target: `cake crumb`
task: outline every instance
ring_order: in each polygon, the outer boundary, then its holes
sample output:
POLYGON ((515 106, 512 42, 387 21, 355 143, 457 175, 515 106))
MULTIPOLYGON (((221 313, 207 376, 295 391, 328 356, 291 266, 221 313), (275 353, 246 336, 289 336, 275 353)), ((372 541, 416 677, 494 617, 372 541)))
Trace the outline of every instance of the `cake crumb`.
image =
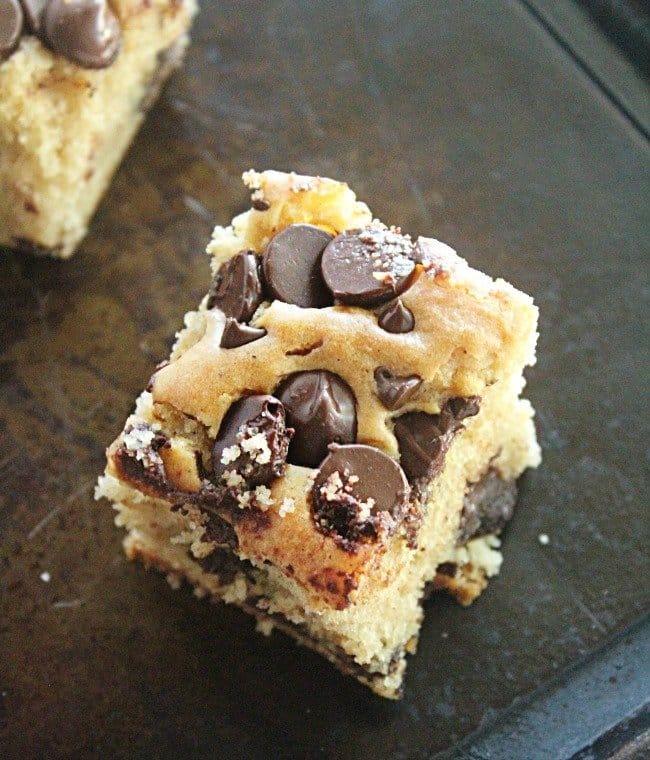
POLYGON ((538 537, 538 540, 541 545, 547 545, 550 543, 550 539, 548 535, 544 533, 540 533, 538 537))
POLYGON ((249 507, 251 499, 252 493, 249 491, 245 491, 237 494, 236 498, 239 508, 242 509, 249 507))
POLYGON ((174 590, 179 590, 181 586, 181 576, 175 572, 171 572, 167 574, 166 579, 170 587, 174 590))
POLYGON ((275 503, 274 499, 272 498, 270 489, 263 485, 256 487, 254 493, 256 505, 263 511, 267 511, 269 507, 275 503))
POLYGON ((49 583, 51 579, 51 576, 49 572, 45 571, 44 571, 39 576, 41 580, 45 583, 49 583))
POLYGON ((256 624, 256 630, 260 633, 265 636, 270 636, 274 628, 273 620, 258 620, 256 624))

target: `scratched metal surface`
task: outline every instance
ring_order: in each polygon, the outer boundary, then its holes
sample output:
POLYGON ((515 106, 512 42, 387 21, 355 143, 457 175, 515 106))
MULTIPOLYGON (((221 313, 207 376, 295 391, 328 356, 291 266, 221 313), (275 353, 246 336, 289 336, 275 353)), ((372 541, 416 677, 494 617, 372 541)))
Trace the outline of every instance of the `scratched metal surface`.
POLYGON ((647 610, 646 421, 642 403, 648 380, 642 345, 647 342, 646 302, 647 147, 629 123, 526 10, 516 2, 257 3, 251 1, 205 3, 184 70, 175 76, 120 169, 79 254, 70 263, 24 260, 7 253, 0 258, 0 574, 0 756, 204 757, 422 757, 447 749, 610 639, 647 610), (95 504, 90 495, 109 443, 187 311, 206 291, 209 270, 202 251, 213 223, 227 221, 246 201, 238 176, 251 165, 344 177, 382 218, 415 233, 435 233, 476 265, 532 293, 541 307, 539 362, 529 373, 528 394, 536 406, 545 464, 524 478, 519 511, 506 534, 504 570, 478 602, 466 611, 443 598, 429 601, 418 654, 411 661, 404 701, 384 703, 279 635, 262 639, 242 613, 195 600, 188 591, 173 592, 159 576, 125 562, 107 504, 95 504))

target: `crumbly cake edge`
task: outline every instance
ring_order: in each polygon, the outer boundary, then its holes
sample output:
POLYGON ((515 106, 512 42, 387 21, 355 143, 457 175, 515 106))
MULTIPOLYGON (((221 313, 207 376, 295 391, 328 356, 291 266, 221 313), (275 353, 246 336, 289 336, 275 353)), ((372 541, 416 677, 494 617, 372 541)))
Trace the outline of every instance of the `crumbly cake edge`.
MULTIPOLYGON (((403 696, 403 685, 408 655, 415 654, 417 647, 417 634, 393 653, 388 673, 375 672, 357 662, 339 646, 310 635, 303 625, 292 622, 278 614, 270 614, 256 605, 233 595, 233 588, 241 593, 241 588, 250 586, 245 572, 240 572, 219 592, 206 589, 201 577, 209 574, 201 572, 193 580, 185 570, 166 556, 165 548, 157 547, 135 531, 130 531, 124 540, 125 553, 129 560, 140 560, 147 569, 154 568, 165 574, 171 587, 177 591, 185 580, 194 590, 195 596, 235 605, 257 620, 257 630, 267 636, 277 629, 295 640, 298 644, 323 656, 343 674, 353 677, 381 697, 396 700, 403 696)), ((498 574, 502 561, 499 539, 494 533, 471 540, 467 545, 457 548, 448 561, 458 563, 458 569, 454 578, 440 572, 424 589, 422 599, 427 599, 432 592, 447 591, 463 606, 471 604, 487 586, 489 578, 498 574)), ((234 554, 231 558, 241 565, 234 554)))

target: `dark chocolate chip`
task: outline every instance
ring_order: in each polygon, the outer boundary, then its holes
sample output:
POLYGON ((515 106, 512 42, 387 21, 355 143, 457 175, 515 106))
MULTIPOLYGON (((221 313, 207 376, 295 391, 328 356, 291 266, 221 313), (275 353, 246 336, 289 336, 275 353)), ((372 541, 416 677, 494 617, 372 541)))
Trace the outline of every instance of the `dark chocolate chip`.
POLYGON ((266 336, 266 330, 237 322, 238 321, 228 316, 221 338, 220 347, 228 349, 235 348, 242 346, 266 336))
POLYGON ((409 237, 390 230, 370 228, 344 232, 329 243, 323 252, 321 267, 325 282, 337 300, 346 304, 362 306, 372 306, 389 300, 402 293, 413 284, 416 274, 416 266, 412 257, 413 245, 409 237))
POLYGON ((285 411, 281 402, 275 397, 268 395, 256 395, 244 397, 232 405, 222 421, 212 452, 213 474, 216 481, 223 484, 222 477, 226 471, 233 471, 244 479, 246 486, 253 487, 269 483, 284 472, 288 448, 293 431, 285 426, 285 411), (260 445, 254 440, 251 450, 247 451, 246 442, 261 433, 260 445))
POLYGON ((440 413, 434 415, 422 412, 409 412, 397 418, 394 425, 394 433, 398 441, 400 453, 400 462, 410 481, 432 480, 442 469, 446 453, 454 436, 463 426, 461 420, 478 413, 480 405, 480 398, 475 396, 467 398, 453 398, 444 403, 440 413))
POLYGON ((32 33, 38 35, 41 30, 43 13, 49 1, 50 0, 21 0, 22 5, 28 27, 32 33))
POLYGON ((264 299, 263 287, 257 259, 252 252, 242 251, 226 262, 221 266, 216 274, 209 293, 207 305, 208 309, 219 308, 226 316, 231 317, 240 322, 248 322, 264 299))
POLYGON ((478 482, 469 485, 464 499, 458 543, 463 544, 475 537, 501 531, 506 524, 512 517, 517 497, 517 489, 515 481, 504 481, 494 469, 490 468, 478 482))
POLYGON ((415 323, 414 317, 411 311, 402 303, 401 299, 397 299, 396 301, 387 305, 379 314, 378 323, 381 328, 390 333, 406 333, 413 330, 415 323))
POLYGON ((0 0, 0 61, 8 57, 16 49, 23 27, 23 11, 17 0, 0 0))
POLYGON ((263 257, 263 270, 268 288, 276 299, 305 308, 322 308, 333 304, 333 300, 323 280, 320 265, 323 250, 333 238, 330 234, 315 226, 306 224, 295 224, 286 228, 274 236, 268 245, 263 257))
POLYGON ((354 393, 347 383, 336 374, 323 370, 301 372, 290 375, 282 382, 276 391, 286 410, 288 425, 295 429, 295 435, 289 450, 289 463, 315 468, 328 455, 328 445, 332 443, 353 443, 356 439, 357 422, 356 417, 356 401, 354 393))
POLYGON ((156 432, 146 423, 139 422, 124 429, 124 441, 118 448, 115 454, 115 459, 121 475, 125 480, 138 483, 163 494, 168 489, 163 461, 159 451, 169 445, 169 439, 165 436, 156 432), (143 443, 137 443, 139 437, 143 443))
POLYGON ((420 386, 422 382, 422 378, 417 375, 401 376, 395 375, 388 367, 382 366, 376 369, 374 373, 374 377, 377 387, 377 393, 382 403, 387 409, 392 410, 396 409, 404 405, 412 396, 420 386))
POLYGON ((374 540, 379 536, 392 534, 403 518, 410 495, 410 489, 403 470, 396 461, 376 448, 365 445, 351 445, 339 446, 335 444, 330 447, 332 451, 322 463, 315 479, 312 494, 312 508, 317 527, 323 532, 340 540, 344 548, 352 549, 355 542, 374 540))
POLYGON ((476 396, 469 397, 455 397, 448 400, 446 404, 449 411, 456 420, 460 421, 468 417, 475 416, 480 411, 480 397, 476 396))
POLYGON ((257 198, 252 201, 252 206, 255 210, 260 211, 265 211, 270 208, 270 204, 268 201, 261 198, 257 198))
POLYGON ((118 19, 108 5, 107 0, 50 0, 43 14, 43 26, 46 39, 54 51, 85 68, 103 68, 109 66, 117 56, 121 43, 121 31, 118 19))

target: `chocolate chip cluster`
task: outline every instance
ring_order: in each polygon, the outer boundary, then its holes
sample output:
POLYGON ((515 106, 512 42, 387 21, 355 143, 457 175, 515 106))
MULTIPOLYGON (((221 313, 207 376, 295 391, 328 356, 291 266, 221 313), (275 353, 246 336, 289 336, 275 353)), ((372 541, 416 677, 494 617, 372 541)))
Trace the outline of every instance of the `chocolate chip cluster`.
MULTIPOLYGON (((439 473, 453 435, 462 427, 462 420, 478 412, 479 399, 449 399, 437 415, 411 411, 396 418, 394 428, 400 450, 400 463, 373 446, 357 443, 357 401, 353 390, 340 376, 326 369, 296 372, 283 379, 269 396, 248 396, 235 402, 223 420, 213 450, 213 478, 235 489, 266 486, 283 473, 286 463, 317 469, 311 493, 312 514, 317 529, 335 539, 345 550, 354 551, 360 544, 393 534, 402 523, 416 524, 414 505, 424 492, 424 483, 439 473)), ((209 293, 207 307, 220 310, 227 316, 220 346, 230 350, 263 337, 266 331, 248 324, 258 308, 266 300, 276 299, 305 308, 323 308, 337 303, 375 309, 379 327, 394 334, 413 331, 416 319, 399 298, 429 266, 420 248, 398 230, 378 227, 347 231, 335 237, 315 226, 295 223, 275 235, 260 258, 252 250, 239 253, 219 268, 209 293)), ((373 372, 379 401, 389 410, 395 411, 410 401, 423 382, 419 375, 399 375, 383 364, 373 372)))
POLYGON ((415 329, 414 316, 399 298, 415 281, 428 264, 417 244, 397 230, 377 227, 347 231, 335 237, 314 225, 294 223, 274 236, 260 258, 251 251, 242 251, 223 265, 216 274, 209 296, 208 308, 218 308, 228 317, 220 345, 225 348, 235 348, 265 336, 265 330, 247 324, 262 301, 275 299, 304 308, 323 308, 337 303, 377 309, 378 326, 390 333, 405 333, 415 329))
MULTIPOLYGON (((281 379, 270 394, 251 394, 237 399, 225 414, 212 447, 210 472, 199 467, 200 488, 187 497, 211 513, 227 511, 235 517, 262 518, 273 502, 270 485, 284 474, 287 464, 315 469, 309 498, 314 526, 348 552, 356 552, 361 544, 386 539, 402 526, 409 545, 414 546, 428 484, 440 471, 453 437, 463 426, 463 420, 479 412, 479 397, 448 399, 438 414, 409 411, 393 418, 400 455, 399 462, 377 448, 357 441, 357 400, 353 388, 340 376, 325 368, 295 372, 281 379)), ((220 346, 230 350, 261 338, 266 331, 249 324, 262 302, 275 298, 305 308, 321 308, 340 303, 377 309, 378 325, 390 332, 401 333, 414 328, 414 318, 398 298, 427 266, 416 244, 395 229, 377 228, 349 231, 335 237, 315 226, 300 224, 287 227, 272 239, 261 257, 250 251, 240 252, 218 269, 208 296, 207 309, 219 309, 227 316, 220 346)), ((423 382, 418 375, 401 375, 383 364, 373 371, 377 397, 387 410, 396 411, 411 401, 423 382)), ((124 438, 133 450, 126 453, 125 466, 132 477, 138 468, 151 488, 165 487, 161 455, 141 447, 153 434, 149 431, 137 431, 124 438)), ((294 505, 282 504, 278 510, 291 511, 294 505)), ((185 498, 177 490, 173 498, 185 498)))
POLYGON ((119 21, 106 0, 0 0, 0 61, 9 56, 16 49, 22 34, 32 34, 38 37, 44 45, 56 53, 85 68, 99 69, 109 66, 117 56, 121 45, 121 30, 119 21))

